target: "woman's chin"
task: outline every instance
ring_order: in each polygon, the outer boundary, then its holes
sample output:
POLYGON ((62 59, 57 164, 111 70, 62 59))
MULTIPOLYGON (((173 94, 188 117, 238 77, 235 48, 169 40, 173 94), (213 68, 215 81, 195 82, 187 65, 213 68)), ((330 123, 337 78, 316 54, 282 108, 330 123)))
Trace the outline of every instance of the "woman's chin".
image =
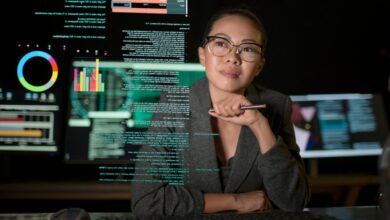
POLYGON ((220 90, 225 92, 234 93, 241 93, 239 92, 243 90, 242 87, 240 87, 236 85, 226 85, 219 87, 220 90))

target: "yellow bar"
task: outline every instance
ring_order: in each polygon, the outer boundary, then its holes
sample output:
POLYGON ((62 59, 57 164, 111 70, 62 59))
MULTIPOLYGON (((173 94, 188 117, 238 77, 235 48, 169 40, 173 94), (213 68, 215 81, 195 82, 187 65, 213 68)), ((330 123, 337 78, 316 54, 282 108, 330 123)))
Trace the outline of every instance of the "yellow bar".
POLYGON ((84 91, 84 79, 85 75, 84 77, 84 72, 82 71, 80 71, 80 90, 78 91, 84 91))
POLYGON ((99 82, 98 84, 99 80, 98 78, 99 76, 99 59, 96 59, 96 68, 95 66, 96 70, 96 76, 95 74, 96 78, 95 77, 96 81, 95 80, 96 84, 95 83, 96 87, 95 91, 98 92, 99 90, 99 82))
POLYGON ((0 130, 0 136, 13 136, 22 137, 20 136, 27 137, 42 137, 42 131, 40 130, 0 130))

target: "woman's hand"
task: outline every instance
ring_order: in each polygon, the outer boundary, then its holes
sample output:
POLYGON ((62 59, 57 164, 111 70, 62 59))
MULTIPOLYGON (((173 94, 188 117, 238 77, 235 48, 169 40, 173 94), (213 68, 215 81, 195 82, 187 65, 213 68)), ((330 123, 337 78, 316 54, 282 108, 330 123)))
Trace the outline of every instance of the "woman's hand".
POLYGON ((264 192, 265 191, 254 191, 250 192, 243 193, 237 194, 235 194, 235 198, 236 204, 237 206, 236 211, 243 213, 250 212, 271 210, 272 208, 271 202, 269 200, 264 192))
POLYGON ((214 112, 209 112, 210 115, 217 118, 240 125, 244 125, 249 126, 264 117, 259 111, 255 109, 251 110, 241 110, 240 107, 246 105, 250 105, 252 104, 247 98, 242 95, 233 94, 227 98, 217 102, 213 103, 214 112))

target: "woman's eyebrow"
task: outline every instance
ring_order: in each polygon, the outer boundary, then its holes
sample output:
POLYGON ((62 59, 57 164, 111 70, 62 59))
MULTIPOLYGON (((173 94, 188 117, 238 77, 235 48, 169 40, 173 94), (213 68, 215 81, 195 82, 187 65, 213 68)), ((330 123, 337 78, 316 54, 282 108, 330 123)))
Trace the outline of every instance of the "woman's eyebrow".
POLYGON ((244 39, 240 42, 246 43, 244 42, 253 43, 257 43, 256 40, 252 39, 248 38, 250 39, 244 39))
POLYGON ((229 35, 222 33, 216 33, 214 36, 222 37, 227 39, 230 40, 231 40, 231 37, 229 35))
MULTIPOLYGON (((222 37, 229 40, 230 41, 232 41, 232 38, 228 35, 224 33, 216 33, 214 36, 222 37)), ((257 43, 255 39, 249 38, 241 40, 241 43, 257 43)))

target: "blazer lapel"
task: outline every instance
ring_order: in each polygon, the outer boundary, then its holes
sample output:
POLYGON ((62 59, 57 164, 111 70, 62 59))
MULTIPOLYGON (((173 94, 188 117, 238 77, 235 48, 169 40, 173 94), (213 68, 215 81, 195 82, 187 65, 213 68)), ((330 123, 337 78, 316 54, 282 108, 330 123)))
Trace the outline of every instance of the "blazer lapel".
POLYGON ((235 156, 230 176, 227 184, 225 188, 225 192, 232 193, 237 191, 242 183, 246 178, 246 177, 252 168, 255 161, 259 153, 259 147, 257 139, 248 127, 242 127, 235 156))
MULTIPOLYGON (((259 145, 257 140, 255 136, 249 128, 244 125, 241 130, 240 136, 238 142, 234 160, 231 173, 227 184, 225 188, 225 192, 233 193, 237 191, 241 185, 252 168, 259 153, 259 145)), ((253 85, 250 85, 247 90, 246 97, 254 104, 260 104, 261 102, 260 96, 253 85)))
POLYGON ((205 81, 196 88, 191 89, 195 94, 190 93, 191 99, 190 97, 191 118, 188 132, 190 133, 189 148, 184 154, 184 163, 189 168, 189 172, 187 182, 190 185, 205 192, 222 192, 221 180, 220 180, 218 163, 217 163, 214 140, 214 135, 212 132, 208 110, 211 107, 210 102, 209 93, 207 85, 205 81))

